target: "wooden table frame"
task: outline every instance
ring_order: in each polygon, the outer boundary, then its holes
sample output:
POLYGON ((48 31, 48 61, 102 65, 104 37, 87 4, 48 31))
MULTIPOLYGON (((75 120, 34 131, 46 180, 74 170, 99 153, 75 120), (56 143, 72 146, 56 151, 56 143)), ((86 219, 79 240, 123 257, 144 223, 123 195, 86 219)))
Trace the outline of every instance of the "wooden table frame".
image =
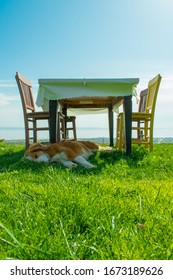
MULTIPOLYGON (((112 109, 115 104, 118 106, 123 103, 124 118, 125 138, 125 146, 126 154, 131 154, 131 138, 132 130, 131 132, 132 124, 132 95, 127 95, 129 96, 114 97, 112 103, 107 104, 106 103, 103 108, 107 108, 108 110, 109 131, 110 141, 110 146, 113 146, 113 130, 114 132, 113 125, 113 114, 114 114, 112 109)), ((57 115, 58 101, 63 107, 64 112, 66 115, 68 107, 69 108, 82 108, 82 104, 78 104, 74 102, 73 104, 67 104, 65 100, 49 100, 50 123, 50 128, 49 132, 50 142, 53 143, 57 142, 57 115)), ((96 108, 101 107, 104 105, 100 104, 91 104, 89 105, 83 104, 83 108, 96 108)))

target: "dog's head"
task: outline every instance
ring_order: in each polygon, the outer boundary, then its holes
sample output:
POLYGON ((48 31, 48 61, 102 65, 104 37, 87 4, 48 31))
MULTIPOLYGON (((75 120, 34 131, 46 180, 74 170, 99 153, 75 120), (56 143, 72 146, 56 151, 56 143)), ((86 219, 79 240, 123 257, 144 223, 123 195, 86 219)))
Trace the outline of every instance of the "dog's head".
POLYGON ((31 145, 27 150, 24 155, 24 159, 25 158, 32 161, 41 162, 49 162, 50 158, 46 151, 47 151, 48 147, 48 145, 44 145, 40 143, 35 143, 31 145))

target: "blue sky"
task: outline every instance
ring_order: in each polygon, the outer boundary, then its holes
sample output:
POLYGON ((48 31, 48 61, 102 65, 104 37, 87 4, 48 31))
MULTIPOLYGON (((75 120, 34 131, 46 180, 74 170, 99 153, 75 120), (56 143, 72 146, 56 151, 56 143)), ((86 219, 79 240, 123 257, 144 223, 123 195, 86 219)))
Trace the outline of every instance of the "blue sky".
MULTIPOLYGON (((163 76, 159 93, 156 111, 155 126, 155 136, 173 136, 172 114, 173 94, 173 39, 172 35, 173 17, 173 0, 24 0, 0 0, 0 35, 1 41, 0 50, 0 127, 23 127, 23 118, 20 98, 14 77, 17 70, 32 81, 36 99, 38 78, 95 78, 140 77, 140 82, 137 88, 138 92, 147 85, 147 81, 159 73, 163 76)), ((106 116, 92 117, 82 117, 78 119, 78 126, 107 126, 107 120, 106 116)), ((134 109, 136 104, 134 99, 134 109)))

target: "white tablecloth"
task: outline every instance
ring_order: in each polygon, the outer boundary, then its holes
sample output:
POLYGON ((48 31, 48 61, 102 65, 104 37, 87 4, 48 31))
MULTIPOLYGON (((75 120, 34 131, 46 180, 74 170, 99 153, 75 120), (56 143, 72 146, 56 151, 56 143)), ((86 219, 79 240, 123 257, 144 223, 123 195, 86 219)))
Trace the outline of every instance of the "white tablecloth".
MULTIPOLYGON (((81 97, 102 96, 115 96, 113 97, 122 96, 127 96, 132 95, 132 96, 136 95, 136 86, 140 80, 137 78, 121 78, 117 79, 38 79, 39 87, 36 103, 38 107, 42 107, 44 111, 49 111, 49 100, 57 100, 67 98, 81 97)), ((104 109, 71 109, 73 115, 86 114, 90 114, 108 112, 104 109)))

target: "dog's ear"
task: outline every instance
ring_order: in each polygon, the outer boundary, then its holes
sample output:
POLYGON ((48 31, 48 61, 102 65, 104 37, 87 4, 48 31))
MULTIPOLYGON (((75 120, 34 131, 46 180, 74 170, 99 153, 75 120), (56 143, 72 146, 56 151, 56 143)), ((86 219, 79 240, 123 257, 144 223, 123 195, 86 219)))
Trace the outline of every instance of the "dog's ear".
POLYGON ((47 150, 48 146, 49 145, 45 145, 40 143, 35 143, 29 147, 29 151, 32 152, 40 151, 40 150, 44 151, 47 150))

